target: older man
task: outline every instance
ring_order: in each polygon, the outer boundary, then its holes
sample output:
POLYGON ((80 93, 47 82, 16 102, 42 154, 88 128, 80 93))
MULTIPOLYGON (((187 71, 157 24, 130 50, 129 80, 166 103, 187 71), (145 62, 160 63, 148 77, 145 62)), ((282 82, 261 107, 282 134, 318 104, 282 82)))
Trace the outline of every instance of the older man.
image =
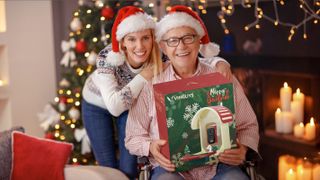
POLYGON ((238 143, 238 148, 234 149, 226 150, 219 155, 219 164, 202 166, 182 173, 170 173, 175 170, 175 166, 166 158, 160 153, 160 149, 166 142, 158 138, 159 136, 154 97, 153 92, 152 83, 165 82, 202 75, 214 72, 216 70, 198 60, 198 54, 200 52, 205 57, 216 55, 216 47, 210 41, 205 27, 201 19, 192 11, 184 6, 174 6, 171 10, 157 25, 156 34, 157 39, 163 52, 169 57, 171 64, 165 69, 163 73, 156 77, 144 87, 137 101, 130 110, 126 128, 126 138, 125 140, 126 146, 130 153, 140 156, 148 156, 154 168, 151 173, 151 179, 167 178, 176 179, 248 179, 248 177, 242 172, 238 166, 243 163, 248 147, 257 152, 259 139, 258 126, 255 114, 247 99, 239 82, 233 77, 232 81, 234 85, 235 92, 236 114, 236 124, 238 143))

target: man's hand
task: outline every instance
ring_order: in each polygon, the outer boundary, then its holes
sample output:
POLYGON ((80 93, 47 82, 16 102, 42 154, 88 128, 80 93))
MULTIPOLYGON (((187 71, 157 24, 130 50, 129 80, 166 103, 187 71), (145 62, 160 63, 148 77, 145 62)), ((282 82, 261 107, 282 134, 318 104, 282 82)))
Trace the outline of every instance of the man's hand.
POLYGON ((238 148, 236 149, 230 149, 226 150, 218 156, 219 161, 223 162, 223 163, 236 166, 241 164, 245 161, 246 157, 246 153, 248 148, 245 146, 239 143, 239 141, 237 141, 238 145, 238 148))
POLYGON ((232 78, 232 74, 229 64, 225 63, 227 62, 220 61, 218 63, 217 61, 216 67, 215 67, 217 71, 218 72, 220 73, 228 79, 231 80, 232 78))
POLYGON ((175 170, 175 166, 172 164, 170 160, 169 160, 161 154, 160 149, 161 146, 165 145, 166 141, 164 140, 153 140, 150 145, 150 146, 149 150, 153 157, 159 164, 162 167, 168 171, 172 172, 173 171, 175 170))

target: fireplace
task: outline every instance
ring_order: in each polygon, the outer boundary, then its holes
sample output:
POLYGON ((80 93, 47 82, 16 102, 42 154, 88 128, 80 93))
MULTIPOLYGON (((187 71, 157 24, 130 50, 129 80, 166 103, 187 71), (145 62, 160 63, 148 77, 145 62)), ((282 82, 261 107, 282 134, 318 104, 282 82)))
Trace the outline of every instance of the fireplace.
POLYGON ((317 139, 313 141, 308 141, 299 139, 290 134, 280 134, 275 132, 275 111, 280 105, 280 89, 286 81, 291 86, 294 93, 298 87, 305 95, 304 118, 304 123, 307 123, 311 117, 315 118, 317 124, 319 125, 320 115, 320 58, 302 58, 254 56, 230 56, 226 55, 222 56, 229 61, 233 68, 233 72, 237 77, 244 88, 244 90, 258 118, 260 134, 261 138, 260 143, 260 152, 263 159, 260 163, 259 168, 260 173, 267 179, 277 179, 277 163, 278 157, 284 154, 289 154, 298 157, 310 156, 306 158, 314 159, 319 156, 317 148, 319 148, 319 130, 317 139))

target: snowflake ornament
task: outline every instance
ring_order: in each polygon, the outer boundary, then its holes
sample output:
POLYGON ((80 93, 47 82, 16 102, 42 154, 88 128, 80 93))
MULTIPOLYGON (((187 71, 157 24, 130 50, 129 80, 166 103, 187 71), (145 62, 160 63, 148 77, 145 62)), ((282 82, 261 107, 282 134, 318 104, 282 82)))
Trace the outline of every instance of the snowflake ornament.
POLYGON ((174 119, 170 117, 167 119, 167 128, 170 128, 174 126, 174 119))

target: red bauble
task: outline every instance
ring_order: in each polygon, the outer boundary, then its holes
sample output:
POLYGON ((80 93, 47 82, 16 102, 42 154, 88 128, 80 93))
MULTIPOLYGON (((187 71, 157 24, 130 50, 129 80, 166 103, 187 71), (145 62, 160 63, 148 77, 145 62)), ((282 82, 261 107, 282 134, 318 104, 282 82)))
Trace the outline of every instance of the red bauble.
POLYGON ((67 97, 63 96, 62 95, 59 99, 61 103, 62 103, 66 104, 67 102, 67 97))
POLYGON ((87 49, 87 45, 85 41, 84 40, 80 40, 76 42, 75 52, 76 51, 78 53, 85 53, 87 49))
POLYGON ((112 8, 108 7, 105 7, 101 9, 101 15, 107 19, 105 20, 109 20, 113 18, 114 16, 114 12, 112 8))
POLYGON ((46 135, 45 133, 45 138, 48 139, 52 139, 53 140, 54 139, 54 135, 51 133, 47 133, 46 135))

